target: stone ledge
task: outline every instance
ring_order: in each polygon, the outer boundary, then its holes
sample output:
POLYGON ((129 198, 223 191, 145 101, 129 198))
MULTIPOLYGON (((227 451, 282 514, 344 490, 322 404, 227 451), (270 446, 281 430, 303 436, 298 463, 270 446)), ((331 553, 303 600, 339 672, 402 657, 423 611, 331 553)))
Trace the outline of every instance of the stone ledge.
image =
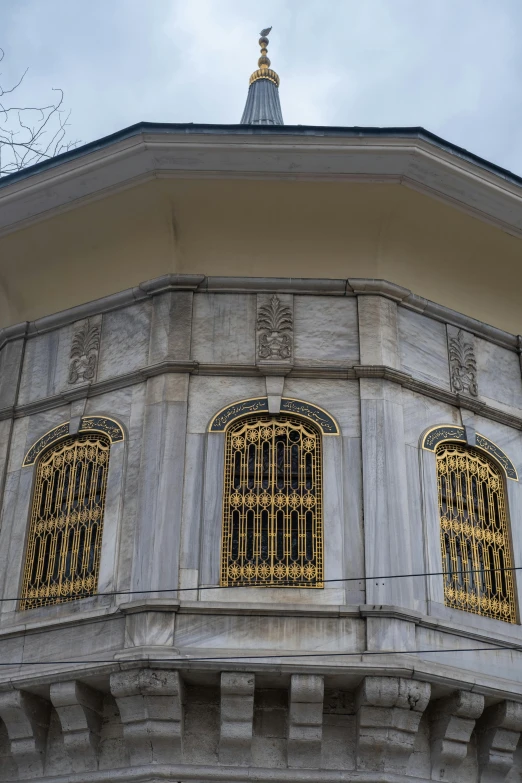
MULTIPOLYGON (((170 360, 156 364, 147 366, 135 371, 55 395, 22 405, 6 407, 0 410, 0 420, 23 417, 50 410, 60 405, 81 399, 94 397, 139 383, 143 383, 149 378, 171 373, 194 374, 203 376, 259 377, 265 374, 256 365, 200 364, 196 361, 186 360, 178 361, 170 360)), ((418 380, 408 373, 383 365, 352 365, 343 367, 336 365, 303 365, 293 365, 287 376, 291 378, 305 378, 353 380, 362 378, 371 379, 380 379, 397 384, 404 388, 458 408, 462 407, 492 421, 497 422, 518 430, 522 430, 522 417, 511 414, 468 396, 449 391, 424 381, 418 380)))
MULTIPOLYGON (((158 765, 150 764, 131 769, 124 768, 46 777, 43 783, 161 783, 176 783, 181 780, 198 782, 219 781, 223 783, 404 783, 404 776, 391 773, 377 773, 358 771, 328 770, 297 770, 293 769, 248 767, 248 771, 240 767, 175 764, 169 765, 158 765)), ((427 779, 414 776, 407 776, 408 783, 426 783, 427 779)))

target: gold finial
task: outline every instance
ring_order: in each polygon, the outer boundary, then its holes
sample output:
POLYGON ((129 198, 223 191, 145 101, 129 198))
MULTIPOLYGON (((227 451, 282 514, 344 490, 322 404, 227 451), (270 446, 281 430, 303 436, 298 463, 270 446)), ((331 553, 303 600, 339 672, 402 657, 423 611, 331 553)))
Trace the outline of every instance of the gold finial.
POLYGON ((268 35, 273 27, 269 27, 262 30, 260 34, 259 44, 261 48, 261 55, 258 60, 258 65, 259 69, 253 73, 250 78, 250 84, 251 84, 259 79, 267 79, 279 86, 280 80, 276 72, 270 69, 271 62, 267 55, 267 47, 269 42, 268 35))

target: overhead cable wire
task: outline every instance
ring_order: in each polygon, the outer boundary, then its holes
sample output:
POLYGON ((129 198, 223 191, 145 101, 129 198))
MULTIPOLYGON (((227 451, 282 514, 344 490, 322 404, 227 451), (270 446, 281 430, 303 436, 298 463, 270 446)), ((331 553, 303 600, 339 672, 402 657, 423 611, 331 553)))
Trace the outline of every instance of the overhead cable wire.
POLYGON ((180 663, 199 663, 209 661, 217 662, 226 661, 275 660, 294 658, 306 659, 313 658, 350 657, 356 656, 360 657, 382 655, 388 656, 395 655, 411 655, 449 653, 482 652, 509 650, 515 652, 522 652, 522 645, 493 645, 486 647, 455 648, 409 650, 402 650, 331 652, 325 651, 317 653, 295 653, 216 656, 187 657, 181 656, 169 658, 126 658, 121 660, 115 659, 56 660, 48 661, 41 660, 8 662, 0 660, 0 667, 10 666, 51 665, 76 665, 128 663, 147 663, 162 664, 175 662, 180 663))
MULTIPOLYGON (((258 587, 300 587, 300 585, 278 585, 250 584, 241 585, 208 585, 182 588, 178 587, 152 589, 144 590, 129 590, 97 592, 87 596, 78 596, 78 598, 125 595, 138 595, 165 593, 196 592, 210 590, 221 590, 258 587)), ((322 584, 333 583, 364 582, 394 579, 402 579, 422 577, 449 576, 449 572, 439 571, 435 572, 421 572, 373 576, 343 577, 322 580, 322 584)), ((522 570, 522 566, 516 567, 501 567, 451 571, 451 575, 460 575, 489 572, 500 573, 522 570)), ((28 596, 1 597, 0 602, 30 600, 38 600, 37 596, 28 596)))

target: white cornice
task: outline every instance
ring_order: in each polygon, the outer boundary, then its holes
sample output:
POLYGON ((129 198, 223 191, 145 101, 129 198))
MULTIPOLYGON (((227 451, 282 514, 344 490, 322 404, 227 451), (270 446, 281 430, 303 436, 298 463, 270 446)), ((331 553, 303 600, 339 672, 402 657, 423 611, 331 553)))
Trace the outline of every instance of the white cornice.
POLYGON ((5 234, 79 205, 158 177, 311 180, 338 180, 379 183, 399 183, 448 203, 515 236, 522 236, 522 187, 514 181, 423 138, 386 136, 370 137, 325 137, 296 135, 274 136, 193 133, 184 135, 148 132, 134 135, 8 183, 0 189, 0 234, 5 234))

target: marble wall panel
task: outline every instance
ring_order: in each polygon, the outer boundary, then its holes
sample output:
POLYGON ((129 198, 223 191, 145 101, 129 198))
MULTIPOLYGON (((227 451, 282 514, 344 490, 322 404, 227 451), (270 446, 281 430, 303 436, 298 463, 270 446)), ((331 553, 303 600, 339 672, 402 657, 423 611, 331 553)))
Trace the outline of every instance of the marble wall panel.
MULTIPOLYGON (((334 606, 345 605, 345 588, 335 583, 326 583, 324 588, 320 589, 312 588, 274 587, 253 586, 228 588, 214 587, 210 590, 201 591, 200 601, 238 602, 252 604, 277 605, 303 609, 320 606, 334 606)), ((218 568, 219 560, 219 551, 216 556, 216 568, 218 568)), ((207 584, 201 576, 200 583, 207 584)))
MULTIPOLYGON (((346 570, 344 563, 344 542, 345 515, 343 500, 343 474, 346 468, 343 463, 343 440, 340 436, 323 438, 323 530, 324 552, 324 579, 329 580, 343 578, 346 570)), ((327 582, 327 588, 337 588, 342 596, 346 587, 343 582, 335 583, 327 582)))
POLYGON ((359 385, 358 381, 316 379, 285 378, 283 396, 298 399, 315 404, 324 409, 336 419, 343 435, 349 437, 360 437, 360 416, 359 385))
POLYGON ((447 338, 445 325, 415 312, 402 308, 398 308, 399 346, 401 365, 402 370, 411 374, 414 378, 425 381, 449 390, 450 386, 447 338))
MULTIPOLYGON (((23 660, 24 637, 22 633, 16 636, 4 636, 0 637, 0 659, 3 663, 11 665, 2 666, 2 678, 4 682, 10 678, 18 675, 25 670, 21 664, 23 660)), ((0 780, 2 779, 0 772, 0 780)))
POLYGON ((423 531, 426 571, 430 576, 426 576, 427 614, 433 614, 435 606, 442 606, 444 602, 443 580, 440 574, 442 567, 442 562, 440 544, 440 519, 438 503, 438 492, 435 453, 425 450, 419 452, 421 467, 421 497, 423 521, 423 531))
MULTIPOLYGON (((483 651, 470 651, 469 648, 487 648, 489 644, 455 634, 446 633, 418 626, 416 630, 416 641, 417 649, 426 650, 438 650, 442 652, 421 653, 420 657, 424 660, 450 667, 453 678, 458 681, 474 684, 478 673, 491 679, 489 684, 498 683, 498 673, 502 678, 503 689, 510 689, 510 685, 517 685, 518 699, 522 694, 522 655, 521 651, 495 649, 492 647, 483 651), (445 653, 444 650, 453 650, 445 653)), ((461 611, 459 614, 464 615, 469 614, 461 611)))
POLYGON ((294 296, 294 355, 296 364, 320 364, 349 365, 359 363, 359 344, 357 306, 356 297, 298 296, 294 296))
POLYGON ((102 593, 114 591, 116 587, 117 571, 117 557, 121 523, 121 515, 123 503, 125 463, 125 440, 111 445, 103 525, 103 533, 98 582, 98 592, 102 593))
MULTIPOLYGON (((220 565, 222 522, 222 511, 224 476, 224 450, 225 436, 221 433, 214 433, 207 436, 204 476, 202 517, 202 534, 200 540, 200 550, 199 554, 201 566, 200 583, 204 585, 218 585, 220 580, 220 565)), ((216 595, 218 591, 207 591, 202 597, 207 600, 212 600, 216 595)))
MULTIPOLYGON (((403 409, 398 394, 396 400, 388 399, 390 394, 395 395, 397 391, 385 382, 361 381, 361 395, 363 472, 366 567, 367 575, 371 576, 413 572, 415 563, 415 533, 411 525, 407 486, 407 469, 404 439, 404 424, 403 409), (379 389, 382 396, 378 397, 379 389)), ((367 581, 367 602, 379 604, 390 603, 414 609, 417 597, 409 580, 372 580, 367 581)))
POLYGON ((362 465, 361 438, 351 438, 342 436, 343 452, 343 472, 342 470, 344 521, 343 525, 344 539, 344 570, 343 575, 347 578, 354 581, 346 582, 344 586, 345 594, 345 600, 347 604, 364 604, 366 592, 365 582, 363 578, 357 579, 365 576, 364 531, 362 497, 362 465))
POLYGON ((24 668, 29 678, 31 670, 31 662, 41 662, 44 654, 48 660, 72 660, 87 659, 91 656, 95 658, 101 654, 122 649, 124 644, 125 621, 123 617, 116 617, 107 619, 99 619, 71 624, 63 627, 26 633, 23 654, 24 668))
POLYGON ((9 449, 11 433, 14 423, 12 419, 8 419, 0 421, 0 509, 1 507, 1 499, 3 495, 3 488, 5 477, 7 470, 7 465, 9 454, 9 449))
POLYGON ((128 307, 104 314, 103 317, 97 379, 99 381, 134 371, 146 365, 148 360, 152 307, 151 301, 143 301, 128 307))
MULTIPOLYGON (((32 417, 24 417, 13 420, 13 427, 11 435, 11 440, 9 444, 9 450, 7 454, 7 472, 18 471, 23 462, 28 446, 28 432, 32 417)), ((43 434, 43 430, 40 434, 43 434)))
MULTIPOLYGON (((131 413, 133 396, 135 386, 128 386, 124 388, 88 398, 85 403, 85 407, 83 415, 105 415, 114 418, 122 424, 125 430, 128 427, 131 413)), ((139 385, 145 386, 144 383, 139 385)))
POLYGON ((57 393, 55 378, 58 363, 68 362, 68 353, 64 350, 66 341, 61 335, 65 332, 70 332, 70 326, 62 329, 53 331, 27 339, 24 356, 22 374, 17 404, 22 405, 57 393))
POLYGON ((444 424, 455 424, 462 427, 460 412, 458 408, 403 388, 402 393, 402 400, 404 412, 404 431, 405 443, 416 447, 420 445, 422 435, 429 428, 444 424))
POLYGON ((396 302, 379 296, 358 296, 358 310, 360 345, 360 363, 364 365, 382 365, 400 369, 400 359, 398 351, 398 310, 396 302))
POLYGON ((368 651, 398 651, 407 652, 415 649, 415 624, 398 618, 376 617, 367 617, 366 627, 367 645, 368 651))
MULTIPOLYGON (((422 495, 422 477, 419 447, 407 446, 405 448, 407 479, 407 496, 410 524, 412 529, 411 542, 411 573, 421 573, 428 570, 425 555, 426 537, 425 522, 423 518, 422 495)), ((426 613, 427 609, 426 581, 424 577, 412 577, 407 580, 412 588, 414 599, 414 609, 426 613)), ((438 540, 434 542, 429 542, 429 546, 433 546, 438 553, 440 548, 438 540)))
MULTIPOLYGON (((185 401, 174 401, 169 397, 173 391, 171 382, 183 380, 172 376, 159 376, 146 382, 148 387, 139 483, 139 494, 132 580, 134 590, 161 590, 177 586, 178 580, 179 546, 180 535, 187 406, 185 401)), ((189 387, 185 380, 185 391, 189 387)))
MULTIPOLYGON (((23 572, 23 565, 28 527, 30 507, 34 473, 34 468, 27 467, 8 474, 5 487, 2 520, 2 528, 0 534, 0 550, 4 561, 0 577, 2 581, 2 596, 7 599, 20 594, 23 572)), ((16 607, 16 602, 4 601, 0 607, 2 613, 13 611, 16 607)))
POLYGON ((476 337, 475 342, 477 365, 477 378, 479 395, 480 399, 488 402, 495 407, 500 407, 520 417, 522 410, 522 383, 519 357, 516 353, 476 337))
POLYGON ((6 343, 0 351, 0 410, 15 404, 18 387, 19 378, 22 367, 22 361, 24 345, 24 340, 17 340, 6 343))
POLYGON ((138 494, 140 467, 142 448, 146 385, 142 383, 132 387, 132 391, 130 413, 128 421, 125 445, 125 472, 122 511, 119 544, 119 552, 117 562, 117 586, 119 590, 130 590, 133 555, 133 547, 138 501, 138 494))
POLYGON ((364 621, 352 618, 298 617, 285 615, 277 616, 249 616, 178 614, 176 621, 174 645, 177 649, 196 650, 204 648, 234 650, 240 648, 244 650, 305 651, 335 652, 342 651, 361 651, 365 649, 365 628, 364 621))
POLYGON ((27 424, 26 437, 22 456, 15 468, 21 465, 26 453, 33 444, 43 435, 55 427, 70 420, 70 405, 60 405, 49 410, 37 413, 27 417, 27 424))
POLYGON ((256 294, 195 294, 194 298, 192 332, 192 358, 201 363, 218 364, 255 364, 256 294))
POLYGON ((181 291, 173 291, 161 294, 153 298, 153 306, 149 361, 153 364, 169 359, 174 360, 188 359, 190 354, 192 311, 193 293, 181 291))
POLYGON ((189 394, 188 433, 203 433, 207 431, 211 419, 221 408, 239 400, 266 395, 266 384, 264 378, 252 378, 205 376, 191 376, 189 394))
POLYGON ((199 569, 199 560, 203 494, 203 479, 205 464, 205 442, 206 436, 202 434, 188 434, 186 440, 185 468, 183 494, 183 512, 180 561, 180 568, 189 569, 199 569))

